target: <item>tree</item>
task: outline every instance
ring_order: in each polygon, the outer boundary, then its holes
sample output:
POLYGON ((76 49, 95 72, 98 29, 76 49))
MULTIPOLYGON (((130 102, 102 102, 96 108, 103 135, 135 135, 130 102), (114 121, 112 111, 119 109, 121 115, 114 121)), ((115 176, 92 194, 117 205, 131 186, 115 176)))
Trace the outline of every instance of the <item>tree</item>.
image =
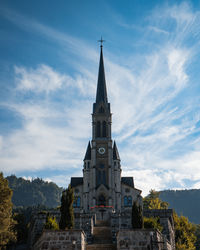
POLYGON ((20 243, 25 243, 27 241, 28 237, 28 223, 26 221, 25 215, 22 213, 17 213, 15 212, 13 216, 14 220, 18 223, 16 223, 14 229, 17 235, 17 243, 22 244, 20 243))
POLYGON ((8 186, 8 181, 3 177, 3 173, 0 173, 0 244, 2 247, 2 249, 6 248, 6 245, 11 242, 16 240, 16 238, 15 234, 13 230, 14 225, 14 221, 12 218, 12 204, 11 200, 12 196, 12 191, 8 186))
POLYGON ((73 209, 74 193, 72 187, 71 189, 71 185, 69 185, 67 189, 64 191, 63 191, 61 199, 61 208, 60 206, 61 218, 59 224, 59 228, 63 230, 68 229, 70 229, 74 227, 74 214, 73 209))
POLYGON ((196 228, 195 235, 197 239, 195 244, 196 248, 196 250, 200 250, 200 224, 196 225, 196 228))
POLYGON ((144 228, 158 229, 161 233, 163 229, 163 228, 161 224, 159 222, 160 218, 159 220, 159 217, 149 217, 151 218, 144 217, 144 228))
POLYGON ((196 235, 195 237, 196 226, 190 222, 189 221, 187 217, 181 216, 179 217, 174 211, 173 216, 175 228, 175 235, 176 249, 179 250, 187 250, 185 249, 195 250, 196 248, 195 249, 196 235))
POLYGON ((58 223, 57 225, 56 218, 54 216, 50 216, 50 214, 48 213, 46 218, 46 222, 44 226, 45 229, 56 230, 60 229, 59 228, 58 223))
POLYGON ((169 205, 168 203, 163 201, 159 198, 160 192, 158 192, 154 190, 150 190, 149 196, 148 194, 143 200, 143 208, 146 209, 167 209, 169 205))
POLYGON ((138 206, 136 202, 133 202, 132 211, 132 228, 135 229, 139 229, 143 228, 143 218, 142 209, 140 205, 138 206))

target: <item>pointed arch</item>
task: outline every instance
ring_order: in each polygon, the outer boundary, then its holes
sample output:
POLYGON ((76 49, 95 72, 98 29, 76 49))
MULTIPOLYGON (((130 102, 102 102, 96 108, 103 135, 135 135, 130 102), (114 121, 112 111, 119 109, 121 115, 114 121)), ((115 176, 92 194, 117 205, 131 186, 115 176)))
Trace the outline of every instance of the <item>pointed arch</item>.
POLYGON ((101 137, 101 125, 100 121, 97 121, 96 133, 96 137, 101 137))
POLYGON ((102 132, 103 137, 106 137, 107 135, 107 125, 106 121, 103 121, 103 132, 102 130, 103 134, 102 132))
POLYGON ((103 107, 102 106, 100 107, 98 112, 100 113, 104 113, 105 111, 103 107))

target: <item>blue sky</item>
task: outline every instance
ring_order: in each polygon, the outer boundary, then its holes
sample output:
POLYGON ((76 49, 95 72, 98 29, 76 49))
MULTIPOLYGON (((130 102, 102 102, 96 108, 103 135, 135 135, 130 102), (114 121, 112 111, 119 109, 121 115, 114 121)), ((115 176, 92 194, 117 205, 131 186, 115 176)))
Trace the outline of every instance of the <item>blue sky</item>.
POLYGON ((104 58, 108 95, 113 115, 113 139, 117 141, 124 176, 134 176, 135 186, 143 190, 144 196, 152 188, 157 190, 170 189, 200 188, 200 38, 200 1, 151 1, 147 0, 123 1, 91 1, 87 0, 61 1, 22 1, 1 0, 0 7, 0 147, 0 169, 5 176, 13 174, 27 178, 40 177, 48 181, 52 180, 61 186, 67 186, 71 176, 82 176, 82 164, 88 141, 91 137, 91 120, 92 104, 95 100, 99 58, 99 45, 96 41, 102 36, 106 41, 104 45, 104 58))

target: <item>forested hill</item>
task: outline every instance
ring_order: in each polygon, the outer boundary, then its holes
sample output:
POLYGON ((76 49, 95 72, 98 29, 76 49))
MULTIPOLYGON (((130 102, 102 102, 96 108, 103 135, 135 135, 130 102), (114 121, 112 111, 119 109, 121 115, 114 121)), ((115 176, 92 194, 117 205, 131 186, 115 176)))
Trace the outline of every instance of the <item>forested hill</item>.
POLYGON ((50 208, 54 208, 58 206, 60 204, 60 200, 61 194, 63 189, 57 186, 55 183, 51 182, 47 182, 39 178, 33 179, 32 181, 23 179, 24 178, 18 178, 14 175, 13 175, 6 177, 9 183, 9 187, 13 190, 13 194, 12 201, 15 207, 23 206, 24 207, 32 206, 43 205, 50 208))
POLYGON ((179 215, 182 215, 188 217, 191 222, 198 224, 200 224, 200 189, 193 189, 189 190, 168 190, 162 191, 160 192, 160 196, 161 200, 166 201, 171 205, 169 207, 174 209, 179 215))

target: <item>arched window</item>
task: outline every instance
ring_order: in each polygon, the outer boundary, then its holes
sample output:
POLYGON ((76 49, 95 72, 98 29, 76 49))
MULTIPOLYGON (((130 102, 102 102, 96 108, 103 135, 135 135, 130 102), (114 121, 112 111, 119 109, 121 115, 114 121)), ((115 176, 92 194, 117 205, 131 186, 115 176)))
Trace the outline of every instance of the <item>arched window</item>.
POLYGON ((97 171, 96 178, 96 182, 97 186, 101 185, 102 184, 106 185, 106 173, 104 164, 101 163, 98 167, 96 171, 97 171))
POLYGON ((126 207, 128 203, 128 200, 126 195, 124 198, 124 206, 126 207))
POLYGON ((75 197, 73 204, 74 209, 75 208, 78 207, 79 208, 81 203, 81 199, 78 195, 78 197, 75 197))
POLYGON ((81 200, 80 197, 77 197, 77 207, 80 207, 81 200))
POLYGON ((131 207, 132 205, 132 197, 130 196, 128 196, 128 202, 127 206, 131 207))
POLYGON ((101 125, 100 121, 97 121, 96 135, 97 137, 101 137, 101 125))
POLYGON ((99 113, 104 113, 104 108, 101 106, 99 109, 99 113))
POLYGON ((107 135, 106 121, 103 121, 103 137, 106 137, 107 135))

